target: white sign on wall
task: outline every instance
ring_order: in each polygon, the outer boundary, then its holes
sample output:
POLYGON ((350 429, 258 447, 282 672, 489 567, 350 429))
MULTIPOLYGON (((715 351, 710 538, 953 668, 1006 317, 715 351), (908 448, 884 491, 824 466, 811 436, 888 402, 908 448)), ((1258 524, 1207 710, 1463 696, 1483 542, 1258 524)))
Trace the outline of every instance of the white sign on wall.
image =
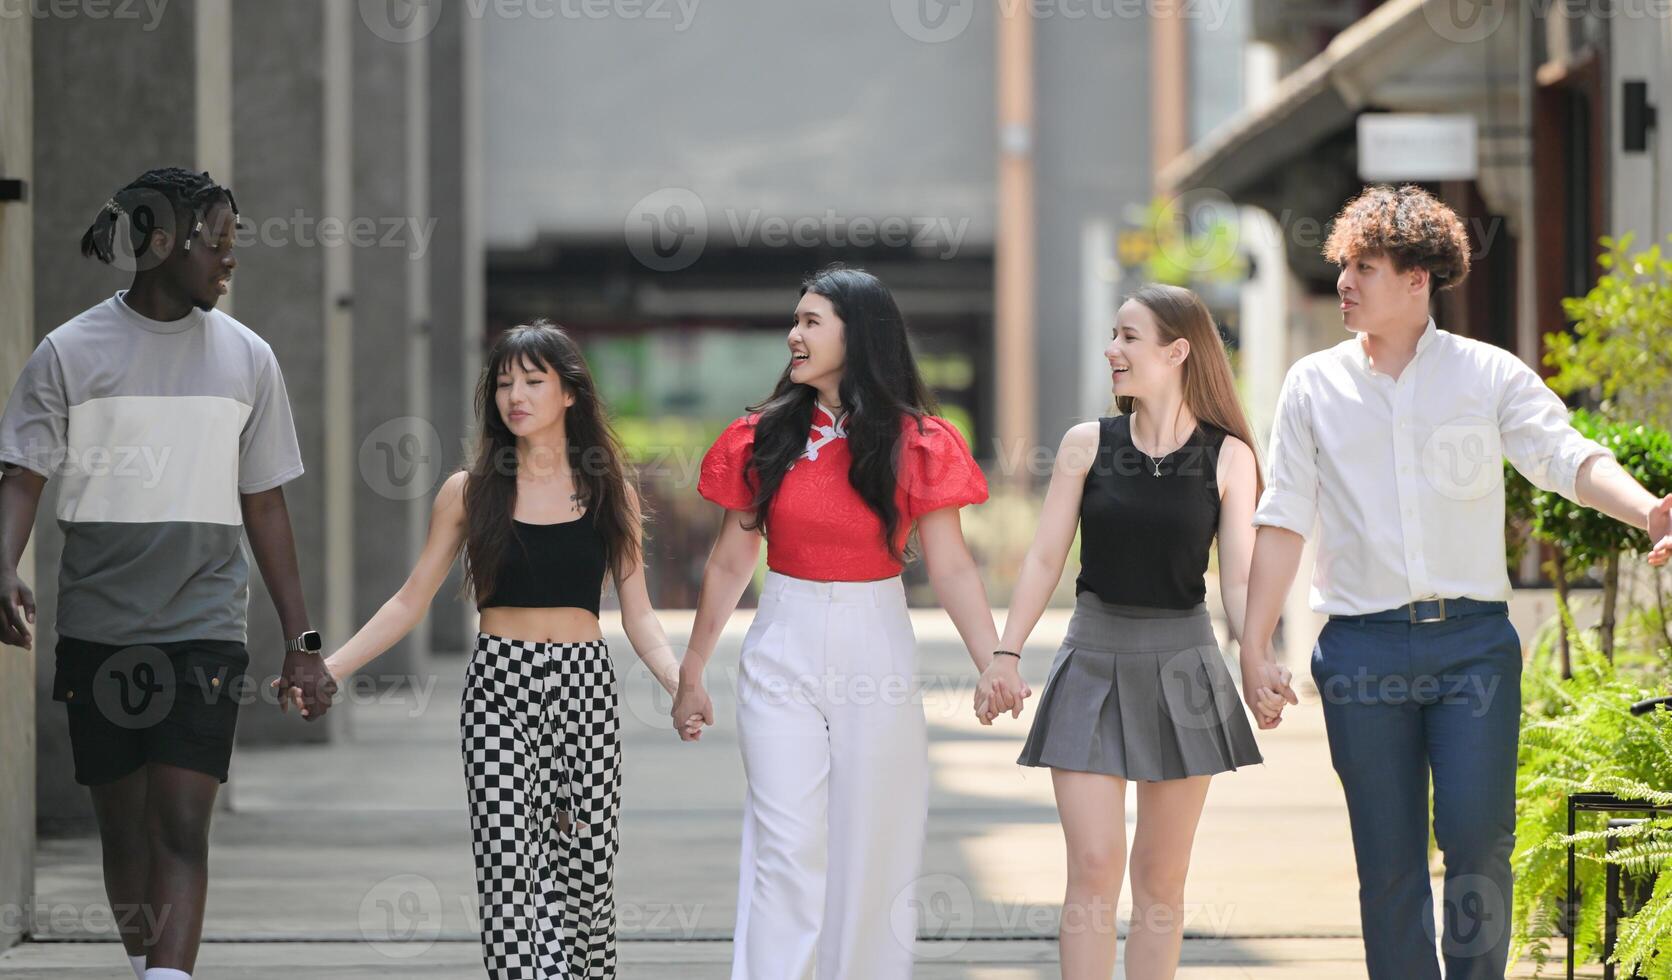
POLYGON ((1358 166, 1360 178, 1367 181, 1425 181, 1474 179, 1478 173, 1478 122, 1471 114, 1363 113, 1357 119, 1358 166))

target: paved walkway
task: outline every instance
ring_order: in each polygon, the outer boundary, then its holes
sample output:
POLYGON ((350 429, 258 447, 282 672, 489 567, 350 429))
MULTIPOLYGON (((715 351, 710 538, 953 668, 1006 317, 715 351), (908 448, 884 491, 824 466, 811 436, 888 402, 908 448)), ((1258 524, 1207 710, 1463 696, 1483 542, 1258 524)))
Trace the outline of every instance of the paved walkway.
MULTIPOLYGON (((456 731, 462 660, 438 657, 434 677, 339 709, 352 712, 351 735, 331 746, 240 749, 228 802, 214 826, 206 939, 196 975, 207 978, 373 977, 481 977, 474 894, 456 731)), ((917 898, 922 917, 916 977, 1015 980, 1058 977, 1053 937, 1064 880, 1063 846, 1047 773, 1015 766, 1027 718, 983 728, 969 715, 974 673, 944 614, 927 610, 916 617, 934 776, 929 835, 917 898)), ((1267 764, 1216 778, 1199 836, 1188 888, 1184 980, 1363 978, 1351 853, 1340 788, 1330 768, 1317 707, 1303 703, 1277 731, 1259 736, 1267 764)), ((710 672, 719 723, 697 744, 681 744, 665 726, 666 703, 617 630, 609 630, 625 692, 623 845, 617 875, 624 978, 722 978, 728 976, 743 785, 735 736, 732 679, 746 614, 733 621, 710 672)), ((103 902, 96 840, 43 841, 38 860, 37 940, 0 955, 0 980, 60 980, 127 975, 103 902)), ((1066 618, 1054 610, 1039 627, 1023 661, 1037 693, 1066 618)), ((688 629, 689 614, 669 613, 669 635, 688 629)))

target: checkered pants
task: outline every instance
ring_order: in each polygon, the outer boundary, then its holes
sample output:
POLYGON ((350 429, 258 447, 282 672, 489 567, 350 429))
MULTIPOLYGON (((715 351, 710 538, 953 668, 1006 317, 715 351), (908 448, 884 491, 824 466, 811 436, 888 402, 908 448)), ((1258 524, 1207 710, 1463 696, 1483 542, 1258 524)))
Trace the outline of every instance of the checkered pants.
POLYGON ((516 640, 480 633, 467 673, 461 708, 462 751, 468 792, 485 964, 491 980, 540 980, 544 978, 615 978, 616 972, 613 866, 619 843, 617 826, 620 798, 619 710, 612 663, 605 642, 555 643, 516 640), (559 814, 568 813, 568 832, 560 833, 559 814))

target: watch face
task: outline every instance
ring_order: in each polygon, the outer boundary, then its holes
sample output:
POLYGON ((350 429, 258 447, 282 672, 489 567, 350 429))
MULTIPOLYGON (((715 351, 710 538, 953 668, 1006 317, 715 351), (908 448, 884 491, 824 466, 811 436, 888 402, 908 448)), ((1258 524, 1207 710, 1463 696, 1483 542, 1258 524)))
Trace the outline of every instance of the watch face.
POLYGON ((310 630, 302 634, 300 638, 302 649, 311 652, 319 652, 322 648, 322 639, 320 634, 316 631, 310 630))

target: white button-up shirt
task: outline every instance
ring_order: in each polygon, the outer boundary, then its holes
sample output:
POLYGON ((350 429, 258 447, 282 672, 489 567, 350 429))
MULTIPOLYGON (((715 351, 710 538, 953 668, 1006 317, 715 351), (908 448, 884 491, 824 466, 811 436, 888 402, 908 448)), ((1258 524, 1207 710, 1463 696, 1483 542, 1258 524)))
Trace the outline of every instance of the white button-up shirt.
POLYGON ((1611 451, 1573 430, 1566 407, 1537 374, 1508 350, 1441 331, 1430 318, 1412 359, 1397 380, 1372 368, 1359 336, 1300 360, 1289 370, 1280 395, 1270 444, 1267 483, 1253 523, 1283 527, 1309 537, 1316 523, 1320 530, 1309 605, 1319 613, 1356 615, 1382 611, 1431 597, 1507 600, 1511 593, 1505 558, 1503 461, 1506 457, 1532 484, 1576 501, 1575 478, 1584 460, 1611 451))

